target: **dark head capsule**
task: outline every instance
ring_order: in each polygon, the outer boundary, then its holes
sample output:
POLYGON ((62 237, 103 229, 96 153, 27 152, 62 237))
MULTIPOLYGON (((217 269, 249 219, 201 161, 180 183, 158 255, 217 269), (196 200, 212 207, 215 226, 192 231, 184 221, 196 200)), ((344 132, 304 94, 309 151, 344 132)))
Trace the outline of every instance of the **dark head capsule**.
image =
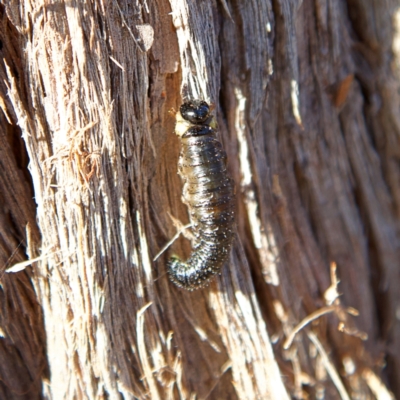
POLYGON ((209 117, 210 109, 209 105, 205 101, 199 100, 192 100, 194 101, 184 103, 180 108, 180 112, 183 118, 188 121, 194 124, 200 124, 204 122, 209 117))

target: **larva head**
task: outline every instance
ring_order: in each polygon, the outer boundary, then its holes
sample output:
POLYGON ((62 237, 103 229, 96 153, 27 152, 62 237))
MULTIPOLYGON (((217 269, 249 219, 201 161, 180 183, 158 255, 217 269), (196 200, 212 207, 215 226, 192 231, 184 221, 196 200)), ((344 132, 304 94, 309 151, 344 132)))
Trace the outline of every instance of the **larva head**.
POLYGON ((181 105, 180 112, 183 118, 193 124, 200 124, 206 121, 207 118, 209 117, 210 109, 209 105, 203 100, 192 100, 194 101, 187 102, 181 105))

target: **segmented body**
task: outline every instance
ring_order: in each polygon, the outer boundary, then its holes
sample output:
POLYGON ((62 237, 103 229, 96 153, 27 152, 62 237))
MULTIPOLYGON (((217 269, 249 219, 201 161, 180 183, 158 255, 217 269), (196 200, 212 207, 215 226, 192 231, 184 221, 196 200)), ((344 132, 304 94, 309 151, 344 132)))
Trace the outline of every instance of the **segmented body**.
POLYGON ((234 200, 234 185, 226 170, 226 154, 223 149, 220 142, 216 140, 214 126, 216 126, 214 118, 209 116, 209 105, 201 100, 182 104, 177 121, 176 132, 181 138, 181 152, 178 166, 180 174, 185 181, 183 189, 183 199, 188 207, 194 236, 193 251, 186 263, 175 256, 170 259, 168 267, 170 279, 177 285, 188 290, 193 290, 207 285, 214 275, 220 272, 221 268, 229 255, 234 236, 234 221, 235 217, 234 200))

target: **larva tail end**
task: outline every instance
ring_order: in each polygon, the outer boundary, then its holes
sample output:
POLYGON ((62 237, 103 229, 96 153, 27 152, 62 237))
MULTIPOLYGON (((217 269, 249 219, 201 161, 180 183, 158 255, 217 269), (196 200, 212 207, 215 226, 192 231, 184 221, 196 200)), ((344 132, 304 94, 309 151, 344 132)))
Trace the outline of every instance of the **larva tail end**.
POLYGON ((211 277, 196 279, 192 279, 194 278, 190 272, 190 267, 186 263, 181 261, 178 256, 172 256, 168 263, 168 273, 171 281, 177 286, 186 290, 191 291, 202 288, 208 286, 211 277))
POLYGON ((192 291, 193 289, 187 279, 186 274, 187 269, 187 265, 183 262, 176 256, 172 256, 168 263, 168 272, 170 280, 176 285, 181 288, 192 291))

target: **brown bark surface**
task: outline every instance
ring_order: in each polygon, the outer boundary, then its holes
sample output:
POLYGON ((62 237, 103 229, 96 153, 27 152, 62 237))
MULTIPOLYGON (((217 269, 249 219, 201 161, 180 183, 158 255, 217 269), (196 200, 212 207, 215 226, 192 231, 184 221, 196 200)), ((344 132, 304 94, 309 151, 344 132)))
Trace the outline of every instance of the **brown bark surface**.
POLYGON ((400 397, 400 271, 399 258, 400 198, 400 4, 395 0, 299 1, 281 0, 217 1, 169 0, 135 2, 123 0, 81 1, 0 0, 0 203, 0 399, 96 399, 101 398, 198 399, 385 398, 400 397), (179 140, 174 133, 174 112, 184 99, 201 98, 213 104, 219 127, 218 135, 228 155, 228 165, 237 187, 237 238, 229 261, 209 287, 191 293, 177 288, 168 280, 166 264, 172 251, 184 257, 190 254, 190 242, 181 236, 156 262, 152 259, 188 220, 187 210, 181 200, 182 183, 177 173, 179 140), (30 265, 18 264, 27 258, 37 260, 30 265))

